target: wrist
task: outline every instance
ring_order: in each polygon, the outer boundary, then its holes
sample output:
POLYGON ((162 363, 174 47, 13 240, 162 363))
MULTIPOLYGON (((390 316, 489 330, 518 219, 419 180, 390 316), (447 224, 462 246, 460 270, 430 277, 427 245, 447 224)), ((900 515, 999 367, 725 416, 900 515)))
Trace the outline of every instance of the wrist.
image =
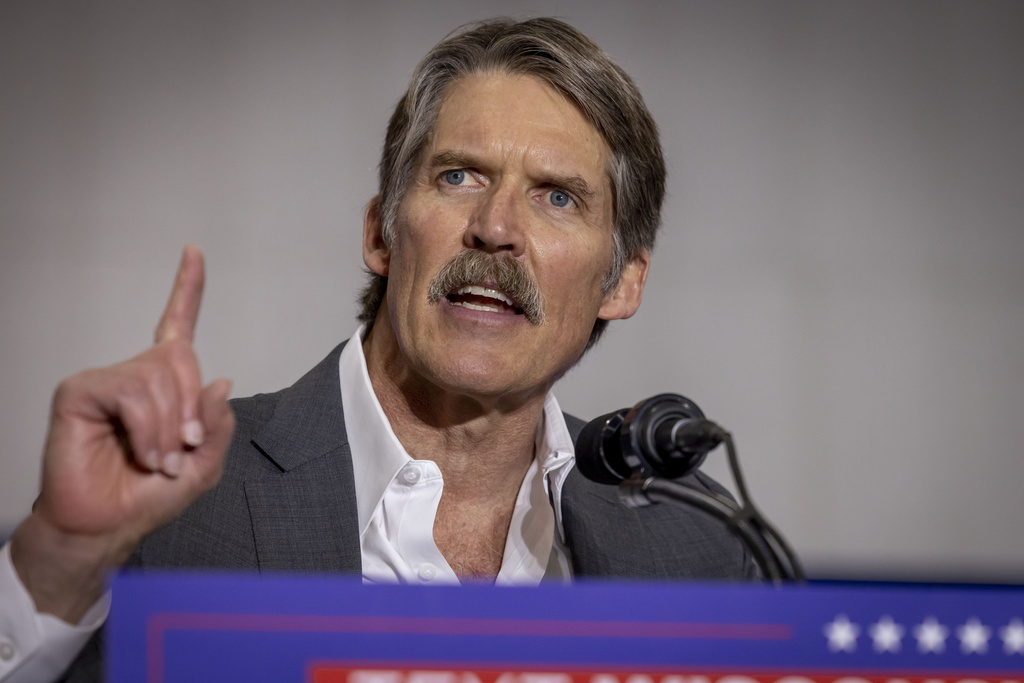
POLYGON ((125 562, 136 545, 110 534, 92 535, 68 533, 49 523, 38 514, 34 512, 18 526, 10 540, 11 559, 19 578, 31 596, 38 612, 52 615, 70 624, 77 624, 104 593, 106 575, 125 562))

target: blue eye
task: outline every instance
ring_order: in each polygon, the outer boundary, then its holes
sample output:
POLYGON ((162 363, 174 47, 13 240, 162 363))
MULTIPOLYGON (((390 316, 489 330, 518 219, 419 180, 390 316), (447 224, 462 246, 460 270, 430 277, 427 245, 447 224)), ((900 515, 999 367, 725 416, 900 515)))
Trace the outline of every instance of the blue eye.
POLYGON ((466 174, 464 170, 458 169, 446 171, 444 174, 444 179, 446 183, 457 186, 462 184, 465 180, 466 174))
POLYGON ((558 190, 554 190, 549 193, 549 199, 552 205, 561 208, 565 208, 571 201, 571 197, 566 193, 558 190))

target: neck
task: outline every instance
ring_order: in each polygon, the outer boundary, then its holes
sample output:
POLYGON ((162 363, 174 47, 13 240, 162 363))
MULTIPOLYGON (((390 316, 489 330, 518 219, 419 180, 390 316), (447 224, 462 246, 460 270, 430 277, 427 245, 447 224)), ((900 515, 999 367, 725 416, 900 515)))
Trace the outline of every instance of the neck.
POLYGON ((460 499, 473 497, 514 496, 534 455, 534 442, 537 428, 542 418, 547 387, 524 396, 487 396, 446 388, 417 372, 403 355, 386 315, 380 315, 362 345, 372 386, 398 440, 413 459, 429 459, 437 462, 445 481, 445 496, 460 499))

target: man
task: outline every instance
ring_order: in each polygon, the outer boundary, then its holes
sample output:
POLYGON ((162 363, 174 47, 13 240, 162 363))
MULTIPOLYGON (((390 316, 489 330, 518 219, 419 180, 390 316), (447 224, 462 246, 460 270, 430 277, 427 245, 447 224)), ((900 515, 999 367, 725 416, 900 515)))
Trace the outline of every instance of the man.
MULTIPOLYGON (((129 362, 69 378, 56 390, 39 500, 5 552, 42 630, 69 646, 25 652, 13 675, 55 678, 84 639, 69 623, 87 632, 102 620, 103 575, 130 560, 134 565, 360 572, 366 582, 450 583, 468 579, 520 585, 580 576, 741 578, 753 572, 745 552, 717 523, 690 512, 658 507, 636 512, 618 506, 614 490, 586 482, 572 469, 573 441, 581 423, 563 416, 549 389, 599 336, 608 320, 629 318, 640 305, 664 191, 664 166, 655 126, 633 82, 586 37, 559 21, 490 22, 442 42, 421 62, 387 129, 379 187, 364 216, 363 257, 371 273, 358 333, 288 390, 228 404, 229 383, 221 379, 203 387, 191 344, 203 283, 202 256, 187 247, 153 347, 129 362)), ((93 680, 98 674, 98 655, 87 647, 69 680, 93 680)))

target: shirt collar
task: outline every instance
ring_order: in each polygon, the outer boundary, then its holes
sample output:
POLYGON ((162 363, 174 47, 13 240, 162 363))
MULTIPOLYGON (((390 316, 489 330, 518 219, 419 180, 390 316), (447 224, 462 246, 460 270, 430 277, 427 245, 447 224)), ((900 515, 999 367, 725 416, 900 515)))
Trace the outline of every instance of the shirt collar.
POLYGON ((563 413, 553 393, 549 391, 546 397, 542 421, 538 426, 535 449, 535 456, 540 465, 545 489, 555 514, 556 528, 563 542, 565 541, 562 520, 561 494, 564 481, 574 465, 574 443, 565 421, 563 413))
POLYGON ((345 424, 351 451, 360 535, 362 535, 386 489, 395 476, 411 459, 395 435, 372 388, 362 347, 362 341, 366 326, 360 325, 340 354, 339 365, 340 383, 345 424))

